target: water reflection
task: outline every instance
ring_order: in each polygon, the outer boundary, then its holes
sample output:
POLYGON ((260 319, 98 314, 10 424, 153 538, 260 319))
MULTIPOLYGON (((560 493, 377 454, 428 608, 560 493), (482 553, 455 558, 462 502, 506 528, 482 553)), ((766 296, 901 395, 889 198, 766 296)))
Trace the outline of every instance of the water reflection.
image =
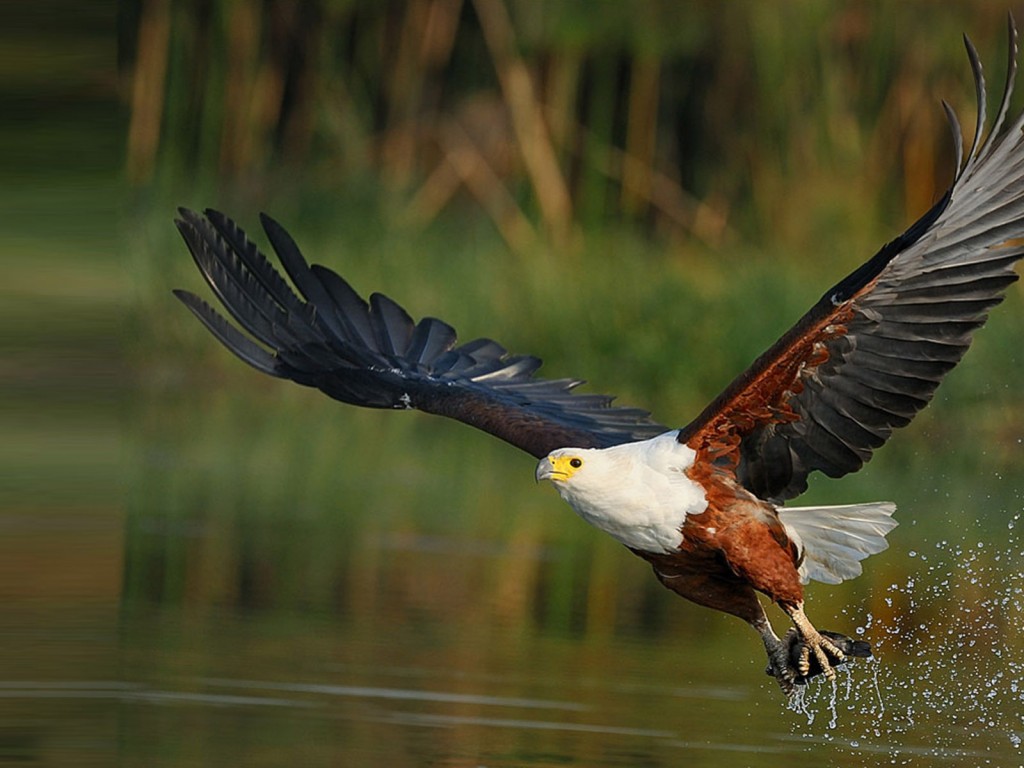
MULTIPOLYGON (((760 661, 751 638, 708 623, 697 640, 677 639, 670 632, 604 637, 544 630, 509 632, 405 606, 394 618, 345 616, 323 611, 243 610, 224 606, 164 606, 140 603, 126 607, 121 620, 120 677, 108 679, 21 680, 0 685, 0 709, 16 728, 41 717, 80 734, 89 722, 106 726, 93 732, 93 744, 79 736, 69 754, 117 756, 126 764, 186 765, 217 760, 238 764, 451 765, 679 765, 800 765, 888 763, 894 757, 920 765, 977 765, 982 757, 1004 765, 1018 753, 1010 735, 1020 731, 1020 700, 1004 695, 1021 677, 1016 648, 974 642, 985 653, 1007 658, 1007 684, 987 697, 989 681, 968 669, 970 684, 950 680, 943 647, 916 640, 901 644, 909 659, 881 649, 884 661, 842 675, 835 694, 825 684, 812 687, 804 714, 786 711, 770 680, 758 676, 760 661), (100 712, 116 715, 113 727, 100 712)), ((25 756, 53 737, 37 732, 25 756)), ((944 630, 952 639, 959 624, 955 620, 944 630)))
POLYGON ((119 697, 123 753, 141 761, 160 757, 169 765, 230 755, 234 761, 295 761, 357 765, 678 765, 809 766, 914 760, 915 764, 973 764, 981 754, 1017 758, 1024 687, 1020 542, 1006 526, 1016 512, 1013 464, 958 478, 957 493, 997 495, 976 531, 956 530, 965 510, 914 509, 921 478, 907 492, 905 466, 877 470, 871 496, 905 498, 893 549, 868 561, 865 577, 840 587, 812 587, 810 610, 822 626, 861 634, 874 643, 881 661, 858 665, 836 685, 814 684, 794 712, 766 676, 759 642, 738 622, 684 603, 657 586, 644 565, 592 531, 529 481, 530 463, 501 445, 424 421, 348 410, 322 418, 301 396, 285 392, 267 409, 258 400, 220 399, 196 421, 191 407, 155 413, 150 451, 139 467, 138 495, 130 511, 119 654, 132 689, 119 697), (274 416, 253 421, 254 408, 274 416), (1003 472, 1002 486, 986 478, 1003 472), (182 732, 200 736, 180 744, 182 732))
MULTIPOLYGON (((268 408, 260 392, 197 407, 192 403, 143 413, 125 527, 66 528, 12 512, 7 562, 75 560, 83 572, 108 573, 111 550, 123 551, 123 581, 95 576, 69 592, 66 578, 7 588, 10 606, 2 620, 6 662, 0 693, 0 754, 7 758, 59 764, 471 766, 757 766, 1018 764, 1024 727, 1024 606, 1018 489, 1024 480, 1005 464, 899 487, 907 471, 875 464, 871 498, 896 497, 903 503, 892 550, 868 560, 865 576, 839 588, 814 586, 810 612, 822 626, 862 635, 874 644, 879 659, 842 674, 836 687, 812 684, 798 710, 788 709, 764 667, 759 641, 739 622, 687 604, 658 586, 644 565, 573 517, 555 498, 530 484, 530 463, 496 445, 419 421, 346 411, 331 422, 288 393, 268 408), (929 484, 986 500, 980 511, 953 502, 943 509, 919 490, 929 484), (430 454, 429 467, 409 458, 430 454)), ((846 490, 845 501, 869 494, 846 490)))

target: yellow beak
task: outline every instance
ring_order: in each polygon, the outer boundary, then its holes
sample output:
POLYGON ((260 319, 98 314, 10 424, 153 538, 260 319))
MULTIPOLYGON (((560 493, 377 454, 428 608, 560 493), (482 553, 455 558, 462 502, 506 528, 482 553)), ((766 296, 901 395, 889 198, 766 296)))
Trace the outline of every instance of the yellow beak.
POLYGON ((550 458, 546 457, 538 463, 535 474, 536 481, 550 480, 554 482, 567 480, 569 476, 567 472, 553 464, 550 458))

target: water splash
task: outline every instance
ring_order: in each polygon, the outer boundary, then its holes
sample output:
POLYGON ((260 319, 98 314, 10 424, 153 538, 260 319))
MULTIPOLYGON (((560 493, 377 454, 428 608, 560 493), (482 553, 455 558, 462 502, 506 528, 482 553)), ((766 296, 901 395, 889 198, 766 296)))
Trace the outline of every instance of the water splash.
POLYGON ((924 754, 946 758, 968 755, 978 758, 977 764, 1003 765, 997 754, 1020 756, 1024 739, 1024 547, 1019 536, 1021 512, 1007 522, 1005 539, 995 543, 972 540, 968 534, 958 541, 940 541, 921 546, 910 555, 922 566, 914 575, 888 586, 882 599, 885 608, 878 616, 867 613, 855 634, 871 639, 877 659, 840 675, 841 686, 813 682, 789 707, 806 718, 806 726, 793 727, 805 737, 818 712, 830 712, 826 730, 817 737, 843 745, 852 752, 889 752, 893 765, 910 755, 924 754))

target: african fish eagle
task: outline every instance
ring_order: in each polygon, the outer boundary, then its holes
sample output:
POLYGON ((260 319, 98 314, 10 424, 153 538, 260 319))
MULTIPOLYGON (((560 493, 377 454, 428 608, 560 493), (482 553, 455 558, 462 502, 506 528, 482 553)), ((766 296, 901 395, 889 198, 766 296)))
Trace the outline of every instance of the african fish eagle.
POLYGON ((211 289, 246 335, 190 291, 174 293, 229 350, 260 372, 317 388, 336 400, 365 407, 419 410, 453 418, 495 435, 539 459, 535 477, 550 482, 579 515, 652 564, 659 581, 690 601, 743 618, 761 635, 768 657, 768 671, 788 694, 817 673, 834 678, 834 667, 852 656, 870 656, 868 644, 815 628, 804 613, 804 586, 810 579, 834 584, 859 575, 863 558, 885 549, 895 505, 885 502, 826 507, 783 506, 804 491, 812 471, 836 478, 859 469, 886 440, 928 403, 942 378, 962 358, 978 328, 1017 277, 1013 267, 1024 251, 1024 114, 1007 121, 1016 68, 1017 32, 1009 19, 1010 66, 994 126, 985 136, 985 85, 978 53, 965 37, 978 97, 976 131, 966 157, 956 114, 946 105, 956 148, 957 170, 950 188, 917 222, 829 290, 801 319, 686 426, 671 430, 654 422, 646 411, 611 405, 611 396, 573 393, 580 380, 534 378, 540 359, 510 354, 494 340, 479 339, 457 346, 455 329, 435 317, 414 322, 396 302, 375 292, 366 303, 335 271, 305 261, 291 237, 270 216, 261 216, 264 231, 294 289, 233 221, 218 212, 181 210, 176 224, 211 289), (757 593, 765 594, 789 616, 794 626, 780 639, 770 624, 757 593))

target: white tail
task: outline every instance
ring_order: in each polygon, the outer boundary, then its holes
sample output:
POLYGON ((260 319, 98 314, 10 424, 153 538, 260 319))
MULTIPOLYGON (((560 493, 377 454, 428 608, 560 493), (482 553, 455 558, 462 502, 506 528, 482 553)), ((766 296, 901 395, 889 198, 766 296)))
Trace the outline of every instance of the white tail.
POLYGON ((887 548, 885 537, 898 523, 891 518, 897 507, 889 501, 860 504, 816 507, 784 507, 777 510, 786 531, 804 556, 799 571, 803 583, 813 580, 830 584, 836 584, 860 575, 863 571, 860 561, 887 548))

